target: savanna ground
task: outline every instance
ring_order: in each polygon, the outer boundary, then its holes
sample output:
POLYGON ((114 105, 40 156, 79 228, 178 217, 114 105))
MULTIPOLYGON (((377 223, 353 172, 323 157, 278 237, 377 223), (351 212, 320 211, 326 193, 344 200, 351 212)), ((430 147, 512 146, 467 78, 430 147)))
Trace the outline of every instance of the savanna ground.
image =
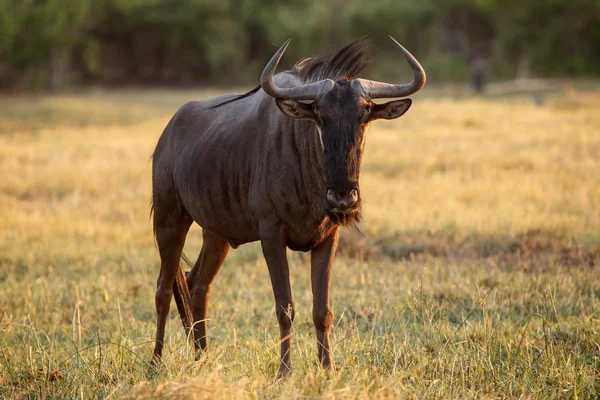
MULTIPOLYGON (((308 255, 290 252, 292 283, 297 308, 293 346, 294 373, 286 381, 274 382, 278 360, 278 330, 267 269, 256 243, 231 251, 213 287, 209 313, 209 351, 196 363, 173 304, 168 324, 165 362, 155 370, 149 364, 155 327, 154 291, 160 263, 150 227, 150 156, 161 131, 177 107, 187 100, 212 96, 212 92, 105 92, 55 96, 0 97, 0 398, 456 398, 594 398, 600 395, 600 96, 596 93, 549 96, 540 107, 529 96, 499 99, 419 97, 407 115, 395 121, 378 121, 370 128, 361 179, 364 207, 363 235, 344 231, 333 272, 332 303, 335 315, 331 337, 337 370, 329 375, 318 368, 312 321, 308 255)), ((201 233, 196 226, 187 238, 186 253, 195 257, 201 246, 201 233)))

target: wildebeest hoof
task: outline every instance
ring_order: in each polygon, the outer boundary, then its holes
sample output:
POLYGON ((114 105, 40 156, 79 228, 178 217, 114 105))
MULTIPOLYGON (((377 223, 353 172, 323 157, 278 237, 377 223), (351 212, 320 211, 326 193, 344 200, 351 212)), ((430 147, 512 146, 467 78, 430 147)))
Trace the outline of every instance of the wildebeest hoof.
POLYGON ((277 377, 276 375, 276 380, 281 380, 286 378, 290 376, 292 372, 292 371, 291 367, 281 364, 278 370, 277 377))

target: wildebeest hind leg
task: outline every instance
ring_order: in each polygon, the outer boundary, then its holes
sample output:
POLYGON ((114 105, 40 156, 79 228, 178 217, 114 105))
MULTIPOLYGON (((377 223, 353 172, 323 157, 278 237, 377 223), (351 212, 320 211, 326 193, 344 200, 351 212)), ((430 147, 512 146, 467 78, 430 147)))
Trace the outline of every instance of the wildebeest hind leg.
POLYGON ((155 301, 157 313, 157 322, 155 346, 152 362, 156 363, 162 356, 166 320, 168 315, 171 300, 173 293, 172 287, 180 264, 179 262, 185 241, 186 236, 192 221, 190 217, 170 207, 162 207, 155 202, 154 213, 154 226, 157 244, 159 249, 161 260, 161 265, 160 272, 157 283, 157 289, 155 297, 155 301))
POLYGON ((197 351, 196 358, 200 356, 199 349, 205 350, 207 345, 206 326, 207 308, 211 285, 221 266, 229 250, 229 243, 224 239, 203 229, 203 245, 199 256, 192 270, 187 275, 187 282, 190 289, 192 309, 194 320, 193 330, 195 350, 197 351))

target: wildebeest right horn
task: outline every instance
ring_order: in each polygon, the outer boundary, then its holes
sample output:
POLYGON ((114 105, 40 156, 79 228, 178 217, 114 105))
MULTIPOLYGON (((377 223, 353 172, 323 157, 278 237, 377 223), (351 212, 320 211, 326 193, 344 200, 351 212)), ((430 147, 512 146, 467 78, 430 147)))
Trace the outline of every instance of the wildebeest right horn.
POLYGON ((353 84, 358 83, 366 93, 369 98, 384 98, 405 97, 417 92, 425 85, 426 80, 426 76, 425 72, 420 64, 412 54, 396 41, 393 37, 389 36, 389 37, 404 56, 412 69, 413 77, 412 81, 408 84, 398 85, 374 81, 360 78, 354 79, 353 84))
POLYGON ((319 95, 325 93, 334 87, 334 83, 331 79, 327 79, 309 84, 288 88, 281 88, 276 86, 273 81, 274 72, 291 39, 288 39, 274 55, 264 69, 261 78, 261 88, 269 95, 276 98, 299 100, 316 100, 319 95))

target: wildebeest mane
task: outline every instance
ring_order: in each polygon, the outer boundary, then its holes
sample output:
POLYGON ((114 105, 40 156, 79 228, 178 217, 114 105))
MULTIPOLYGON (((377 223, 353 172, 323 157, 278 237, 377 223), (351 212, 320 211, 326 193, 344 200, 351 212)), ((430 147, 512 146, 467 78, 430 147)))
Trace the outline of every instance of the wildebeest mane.
MULTIPOLYGON (((368 40, 364 39, 360 39, 350 43, 342 48, 332 58, 322 57, 314 57, 302 59, 295 64, 289 72, 295 75, 303 82, 314 82, 325 79, 340 80, 351 80, 358 77, 364 77, 365 71, 368 64, 368 58, 371 52, 371 46, 368 40)), ((236 96, 219 104, 209 107, 214 109, 224 105, 247 97, 257 92, 262 87, 259 85, 250 91, 236 96)))
POLYGON ((365 71, 368 64, 368 58, 371 52, 371 47, 369 42, 365 39, 359 39, 343 47, 332 58, 320 57, 314 57, 301 60, 294 65, 290 72, 298 77, 304 82, 314 82, 325 79, 340 80, 351 80, 358 77, 364 77, 365 71))
POLYGON ((229 103, 245 98, 257 92, 262 88, 259 84, 258 86, 247 92, 236 96, 230 99, 215 105, 214 105, 208 108, 213 109, 214 109, 229 103))

